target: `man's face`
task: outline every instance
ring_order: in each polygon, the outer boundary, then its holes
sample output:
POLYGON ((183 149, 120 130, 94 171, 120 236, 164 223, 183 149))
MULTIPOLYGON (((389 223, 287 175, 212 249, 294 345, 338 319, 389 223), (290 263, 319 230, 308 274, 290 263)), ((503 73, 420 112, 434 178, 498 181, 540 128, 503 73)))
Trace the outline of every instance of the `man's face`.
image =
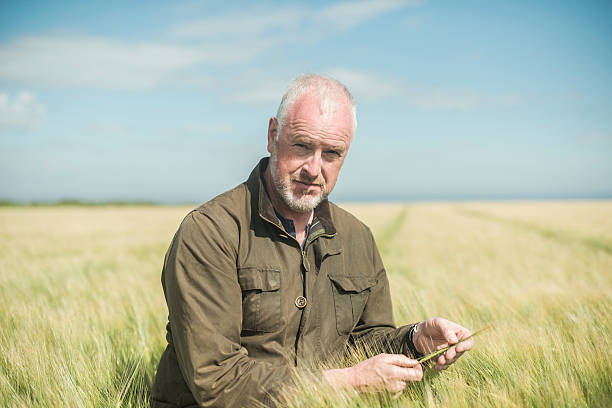
POLYGON ((286 205, 293 211, 302 213, 311 211, 332 191, 349 148, 353 131, 352 113, 347 103, 343 101, 338 103, 338 109, 334 112, 325 114, 320 111, 320 103, 316 98, 307 93, 295 101, 288 112, 286 122, 276 140, 277 125, 276 120, 271 120, 268 135, 268 150, 271 154, 270 169, 276 190, 286 205))

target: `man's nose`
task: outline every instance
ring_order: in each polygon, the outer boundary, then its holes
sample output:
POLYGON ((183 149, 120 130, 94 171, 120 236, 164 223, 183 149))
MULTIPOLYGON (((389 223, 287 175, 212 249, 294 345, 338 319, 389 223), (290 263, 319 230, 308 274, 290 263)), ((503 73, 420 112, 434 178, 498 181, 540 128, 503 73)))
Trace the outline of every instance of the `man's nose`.
POLYGON ((303 167, 303 169, 308 175, 312 179, 316 178, 320 175, 321 169, 321 152, 316 151, 311 154, 303 167))

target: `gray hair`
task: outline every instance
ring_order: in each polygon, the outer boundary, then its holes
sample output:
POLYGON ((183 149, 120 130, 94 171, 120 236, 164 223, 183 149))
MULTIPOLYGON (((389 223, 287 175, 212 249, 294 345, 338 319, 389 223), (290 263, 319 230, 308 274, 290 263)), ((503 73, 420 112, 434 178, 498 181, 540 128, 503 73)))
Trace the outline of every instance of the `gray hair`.
POLYGON ((356 108, 354 99, 346 86, 331 77, 317 74, 305 74, 294 79, 288 86, 279 106, 276 116, 278 123, 276 138, 277 140, 282 128, 285 124, 289 110, 295 101, 307 92, 313 92, 319 101, 321 111, 325 113, 333 113, 339 108, 338 103, 339 99, 344 98, 348 103, 351 110, 353 122, 353 134, 357 127, 356 112, 356 108))

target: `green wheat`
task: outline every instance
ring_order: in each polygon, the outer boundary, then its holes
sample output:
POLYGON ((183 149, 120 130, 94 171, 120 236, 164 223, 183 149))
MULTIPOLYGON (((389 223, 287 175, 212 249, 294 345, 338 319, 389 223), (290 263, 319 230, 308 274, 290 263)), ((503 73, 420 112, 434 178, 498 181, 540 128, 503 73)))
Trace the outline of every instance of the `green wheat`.
POLYGON ((419 364, 427 361, 445 352, 451 348, 465 341, 466 341, 475 336, 490 328, 491 328, 491 326, 487 326, 473 333, 469 336, 460 340, 456 343, 448 346, 424 356, 417 360, 419 364))
MULTIPOLYGON (((371 204, 345 207, 370 226, 378 242, 390 283, 396 324, 405 325, 439 315, 467 327, 483 327, 495 321, 495 329, 487 332, 486 340, 462 356, 461 363, 424 377, 422 381, 410 383, 397 401, 385 393, 362 394, 349 390, 330 392, 315 374, 310 382, 300 366, 301 382, 297 390, 287 387, 287 408, 334 407, 525 407, 612 407, 612 305, 612 254, 593 245, 584 245, 586 239, 612 243, 612 201, 603 202, 371 204), (538 231, 498 221, 503 218, 539 227, 538 231), (540 231, 562 231, 564 239, 540 231)), ((115 206, 1 207, 0 215, 0 407, 147 407, 159 357, 166 346, 165 331, 167 311, 160 282, 161 265, 168 244, 189 207, 115 206)), ((352 366, 368 356, 356 351, 338 357, 328 368, 352 366)))

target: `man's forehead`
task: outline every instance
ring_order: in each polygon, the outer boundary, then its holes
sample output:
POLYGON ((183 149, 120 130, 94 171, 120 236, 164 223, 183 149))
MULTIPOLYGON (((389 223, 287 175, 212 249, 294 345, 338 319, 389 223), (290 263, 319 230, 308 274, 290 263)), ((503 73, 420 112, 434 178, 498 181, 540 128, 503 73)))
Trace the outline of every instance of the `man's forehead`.
POLYGON ((352 135, 353 129, 353 119, 351 109, 346 98, 333 94, 319 97, 310 93, 306 93, 297 99, 292 105, 288 113, 287 122, 288 126, 303 125, 308 125, 348 136, 352 135))
POLYGON ((324 146, 337 149, 343 149, 347 147, 345 146, 351 142, 348 140, 344 137, 325 137, 327 138, 314 137, 310 134, 304 132, 304 133, 298 131, 288 136, 292 142, 308 144, 315 143, 320 143, 324 146))
POLYGON ((324 94, 316 93, 313 91, 308 91, 296 99, 290 108, 289 114, 299 112, 314 114, 317 113, 322 116, 328 116, 345 109, 351 112, 345 97, 337 92, 329 92, 324 94))

